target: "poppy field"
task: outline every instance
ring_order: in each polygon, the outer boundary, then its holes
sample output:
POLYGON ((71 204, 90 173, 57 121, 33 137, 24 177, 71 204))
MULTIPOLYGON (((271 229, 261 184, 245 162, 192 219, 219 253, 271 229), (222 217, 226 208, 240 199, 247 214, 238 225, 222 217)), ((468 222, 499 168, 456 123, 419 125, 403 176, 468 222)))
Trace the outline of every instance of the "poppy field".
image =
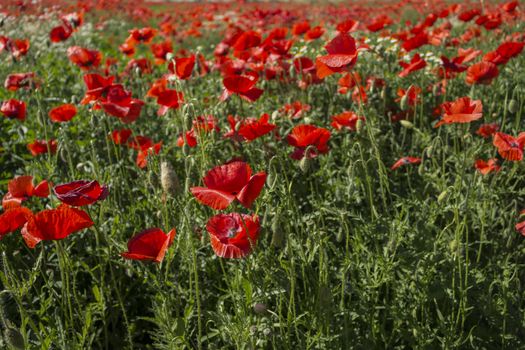
POLYGON ((0 349, 525 349, 525 140, 524 5, 517 1, 387 1, 283 3, 237 1, 214 3, 155 2, 115 0, 61 1, 0 1, 0 179, 0 349))

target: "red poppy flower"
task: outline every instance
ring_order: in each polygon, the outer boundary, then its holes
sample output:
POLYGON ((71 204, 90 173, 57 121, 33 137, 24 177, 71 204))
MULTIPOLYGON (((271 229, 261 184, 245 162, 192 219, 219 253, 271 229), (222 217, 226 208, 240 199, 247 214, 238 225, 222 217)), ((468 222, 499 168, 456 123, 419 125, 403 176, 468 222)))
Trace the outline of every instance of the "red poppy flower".
POLYGON ((391 18, 386 15, 380 15, 374 19, 366 28, 372 32, 376 32, 383 29, 387 26, 391 25, 394 22, 391 18))
POLYGON ((7 118, 12 119, 25 120, 26 116, 26 106, 25 102, 14 99, 10 99, 3 102, 0 108, 0 112, 7 118))
POLYGON ((86 49, 78 46, 73 46, 68 48, 67 53, 68 57, 71 62, 79 67, 84 70, 87 70, 93 67, 98 67, 101 61, 102 57, 101 53, 99 51, 86 49))
POLYGON ((468 67, 462 64, 462 58, 455 57, 452 59, 450 59, 445 56, 441 56, 442 64, 442 68, 438 68, 438 75, 445 78, 450 79, 454 77, 456 73, 461 73, 468 69, 468 67))
POLYGON ((55 122, 65 122, 69 121, 76 115, 77 111, 76 107, 74 105, 70 104, 63 104, 50 110, 49 115, 50 119, 55 122))
POLYGON ((137 234, 129 240, 127 244, 129 251, 121 253, 121 256, 126 259, 148 261, 159 263, 163 260, 167 249, 172 243, 176 234, 176 230, 172 229, 167 235, 160 228, 152 228, 143 231, 137 234))
POLYGON ((359 22, 352 19, 347 19, 337 24, 336 29, 338 32, 343 33, 351 32, 356 31, 359 25, 359 22))
POLYGON ((252 175, 252 171, 250 167, 247 163, 240 161, 232 161, 222 165, 218 166, 209 171, 206 175, 203 180, 206 187, 192 187, 191 192, 199 202, 217 210, 221 210, 227 208, 236 198, 245 208, 250 208, 255 200, 259 195, 264 185, 266 178, 266 173, 262 172, 252 175))
POLYGON ((55 27, 51 30, 49 35, 51 42, 58 43, 66 40, 72 35, 73 31, 73 30, 70 25, 66 24, 62 24, 60 25, 55 27))
POLYGON ((496 158, 492 158, 487 161, 480 159, 476 160, 474 166, 482 175, 486 175, 493 171, 497 173, 500 169, 500 167, 496 158))
POLYGON ((510 59, 519 55, 523 50, 525 43, 521 42, 504 42, 494 51, 488 53, 483 57, 483 61, 491 62, 497 65, 506 64, 510 59))
POLYGON ((417 54, 411 59, 410 63, 408 63, 401 61, 399 63, 404 69, 397 75, 402 78, 407 76, 412 72, 423 69, 428 64, 419 56, 421 55, 417 54))
POLYGON ((224 90, 220 98, 221 101, 225 101, 227 99, 233 94, 237 94, 242 98, 250 102, 254 102, 260 97, 263 92, 263 90, 256 87, 255 86, 259 78, 257 74, 253 73, 254 74, 240 75, 229 75, 223 79, 224 90))
POLYGON ((6 47, 8 51, 10 51, 13 57, 16 58, 26 55, 30 47, 30 43, 28 39, 8 39, 6 43, 6 47))
POLYGON ((131 38, 136 42, 149 43, 155 36, 157 34, 157 30, 154 29, 149 27, 143 27, 145 28, 137 29, 133 29, 129 31, 130 35, 131 38))
POLYGON ((347 71, 351 69, 355 64, 357 60, 358 52, 354 38, 347 33, 340 33, 326 45, 325 48, 329 55, 318 57, 316 59, 317 76, 321 79, 338 72, 347 71))
POLYGON ((19 73, 9 74, 6 78, 4 85, 5 88, 11 91, 15 91, 21 88, 28 89, 38 86, 35 80, 35 74, 32 72, 28 72, 26 73, 19 73))
POLYGON ((324 154, 328 152, 329 148, 327 144, 330 138, 331 134, 329 130, 311 125, 300 124, 294 127, 287 137, 288 144, 296 148, 290 155, 294 160, 299 160, 306 156, 309 158, 315 157, 319 154, 324 154), (305 155, 305 151, 311 145, 313 148, 310 153, 305 155))
POLYGON ((210 218, 206 226, 208 233, 209 231, 211 244, 214 251, 217 256, 225 258, 242 258, 248 255, 256 245, 259 235, 260 228, 259 219, 256 215, 251 216, 237 213, 220 214, 210 218))
POLYGON ((244 51, 254 47, 256 47, 260 45, 262 39, 260 34, 255 31, 251 30, 243 32, 241 35, 239 35, 237 39, 232 46, 235 51, 244 51))
POLYGON ((104 77, 98 74, 86 74, 83 78, 85 84, 87 88, 85 95, 80 104, 87 104, 93 101, 100 99, 109 89, 113 84, 115 77, 111 76, 107 77, 104 77))
POLYGON ((26 243, 29 248, 34 248, 40 241, 47 240, 61 240, 73 233, 92 226, 94 224, 88 214, 80 209, 72 208, 66 205, 62 205, 55 209, 45 210, 29 217, 21 232, 26 243))
POLYGON ((356 83, 361 83, 361 77, 358 72, 353 72, 349 73, 345 73, 338 81, 338 93, 342 94, 346 94, 348 91, 356 86, 356 83))
POLYGON ((415 106, 419 99, 419 95, 422 91, 420 87, 412 85, 406 90, 399 88, 397 92, 398 98, 396 101, 399 102, 403 99, 404 96, 406 96, 408 106, 415 106))
POLYGON ((488 124, 483 124, 477 129, 476 134, 484 138, 488 138, 492 136, 493 134, 499 130, 499 125, 496 123, 492 123, 488 124))
POLYGON ((55 186, 53 189, 55 195, 60 201, 71 206, 83 206, 90 205, 98 201, 106 198, 109 192, 107 186, 102 186, 96 181, 81 180, 55 186))
POLYGON ((129 112, 130 107, 132 100, 131 92, 125 90, 123 86, 119 84, 110 86, 107 90, 107 93, 105 97, 101 99, 101 104, 105 112, 109 114, 118 118, 124 118, 129 112))
POLYGON ((516 138, 510 135, 499 132, 495 132, 493 139, 493 145, 498 149, 498 153, 505 159, 511 161, 521 161, 523 158, 523 148, 525 144, 525 132, 520 133, 516 138))
POLYGON ((42 140, 35 140, 35 141, 27 145, 28 149, 33 156, 37 156, 38 155, 47 153, 54 154, 56 153, 58 144, 56 140, 48 140, 50 141, 42 140))
POLYGON ((171 72, 176 74, 178 78, 184 80, 190 78, 192 74, 195 64, 196 56, 194 55, 189 56, 191 57, 175 58, 175 70, 173 66, 173 62, 170 62, 168 68, 171 72))
POLYGON ((293 64, 294 68, 295 71, 300 74, 309 74, 315 71, 315 67, 314 63, 310 58, 306 57, 298 57, 293 60, 293 64))
POLYGON ((187 131, 183 134, 180 134, 178 138, 177 139, 177 146, 179 147, 183 147, 185 143, 186 144, 190 147, 192 148, 197 146, 197 138, 196 138, 194 129, 192 128, 191 130, 187 131))
POLYGON ((282 108, 279 109, 280 112, 283 112, 288 115, 293 119, 298 119, 302 117, 303 112, 308 112, 311 108, 311 106, 307 104, 303 104, 301 101, 293 101, 295 102, 289 104, 285 104, 282 108))
POLYGON ((515 229, 519 232, 524 236, 525 236, 525 221, 521 222, 515 225, 515 229))
POLYGON ((118 145, 125 144, 128 140, 132 134, 132 130, 130 129, 118 129, 120 130, 115 130, 111 133, 111 137, 114 143, 118 145))
POLYGON ((458 63, 465 63, 469 62, 473 60, 481 54, 482 54, 482 50, 476 50, 473 48, 469 48, 465 49, 461 48, 458 48, 458 54, 456 58, 458 63))
POLYGON ((352 131, 356 131, 356 127, 358 120, 363 120, 364 122, 365 118, 359 116, 353 112, 347 111, 337 115, 332 116, 331 126, 335 128, 338 132, 344 128, 348 129, 352 131))
POLYGON ((423 32, 417 34, 409 38, 408 38, 403 42, 402 47, 406 52, 409 52, 416 49, 429 43, 429 34, 423 31, 423 32))
POLYGON ((310 29, 310 25, 309 22, 305 21, 306 22, 302 22, 294 24, 292 28, 292 34, 296 36, 297 36, 301 35, 305 33, 310 29))
POLYGON ((135 45, 136 43, 132 37, 128 37, 123 44, 119 46, 119 51, 128 56, 131 56, 135 54, 135 45))
POLYGON ((261 116, 259 120, 253 118, 249 118, 243 121, 240 126, 237 133, 247 141, 252 141, 264 135, 269 133, 275 129, 276 125, 268 123, 269 119, 269 115, 265 113, 261 116))
POLYGON ((312 28, 305 33, 304 37, 306 41, 311 41, 317 39, 323 35, 325 31, 321 26, 317 26, 313 28, 312 28))
POLYGON ((137 166, 142 169, 146 167, 148 163, 148 156, 157 154, 161 151, 162 142, 160 142, 148 147, 142 147, 138 154, 137 153, 136 164, 137 166))
POLYGON ((32 214, 31 210, 25 207, 16 207, 8 209, 0 215, 0 239, 2 239, 4 235, 11 233, 23 227, 24 225, 32 214))
POLYGON ((152 44, 150 48, 155 58, 156 63, 161 64, 165 62, 166 61, 166 57, 168 53, 173 53, 173 49, 172 44, 170 40, 166 40, 158 44, 152 44))
POLYGON ((152 69, 151 64, 149 60, 145 58, 142 58, 138 59, 133 59, 128 62, 126 66, 125 71, 128 75, 131 71, 137 70, 141 72, 143 74, 148 74, 152 72, 152 69))
POLYGON ((184 97, 183 93, 176 90, 171 89, 167 89, 159 93, 157 100, 157 104, 161 105, 157 113, 160 116, 165 115, 169 109, 176 109, 180 107, 184 102, 184 97))
POLYGON ((482 104, 480 100, 472 100, 468 97, 462 97, 453 102, 446 102, 441 105, 441 109, 445 112, 439 122, 435 124, 435 128, 440 126, 444 124, 459 123, 469 123, 476 120, 480 119, 482 116, 482 104))
POLYGON ((19 198, 24 200, 32 196, 35 196, 44 198, 49 195, 49 184, 47 180, 43 180, 36 186, 33 185, 33 177, 29 175, 22 175, 24 176, 19 176, 9 181, 8 186, 8 193, 12 195, 12 197, 19 198))
POLYGON ((403 157, 398 160, 391 166, 391 170, 395 170, 400 167, 409 164, 420 164, 422 160, 421 158, 413 157, 407 156, 409 157, 403 157))
POLYGON ((472 10, 467 10, 462 12, 458 15, 458 19, 464 22, 468 22, 472 20, 475 17, 481 14, 481 10, 479 9, 470 9, 472 10))
POLYGON ((487 85, 491 83, 493 79, 497 77, 499 73, 499 71, 496 65, 490 62, 486 62, 482 61, 473 65, 469 67, 467 71, 466 82, 471 85, 476 84, 485 84, 487 85))

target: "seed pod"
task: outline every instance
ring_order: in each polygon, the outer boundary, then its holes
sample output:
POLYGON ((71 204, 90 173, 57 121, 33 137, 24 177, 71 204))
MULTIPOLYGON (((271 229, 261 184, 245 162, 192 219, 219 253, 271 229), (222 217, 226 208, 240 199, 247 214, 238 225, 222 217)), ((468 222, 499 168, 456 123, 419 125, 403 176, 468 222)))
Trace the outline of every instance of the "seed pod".
POLYGON ((411 121, 405 120, 401 120, 400 123, 404 128, 411 129, 414 127, 413 123, 409 122, 411 121))
POLYGON ((163 161, 161 164, 161 185, 163 190, 165 194, 168 194, 174 196, 180 189, 180 183, 176 173, 170 163, 163 161))
POLYGON ((508 111, 512 114, 514 114, 518 112, 519 106, 517 101, 513 99, 511 99, 508 104, 508 111))
POLYGON ((7 327, 5 333, 6 343, 12 347, 18 350, 22 350, 25 349, 25 341, 23 336, 19 330, 15 328, 11 327, 7 327))

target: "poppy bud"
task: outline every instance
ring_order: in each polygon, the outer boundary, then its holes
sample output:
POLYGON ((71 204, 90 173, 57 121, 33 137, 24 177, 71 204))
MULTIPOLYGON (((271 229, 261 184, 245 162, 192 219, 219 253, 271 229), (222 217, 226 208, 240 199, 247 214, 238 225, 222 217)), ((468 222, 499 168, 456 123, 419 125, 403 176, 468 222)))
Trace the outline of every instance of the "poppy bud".
POLYGON ((519 108, 517 100, 511 99, 508 104, 508 110, 511 114, 515 114, 518 110, 519 108))
POLYGON ((400 108, 402 111, 406 111, 408 106, 408 94, 406 94, 401 98, 400 103, 400 108))
MULTIPOLYGON (((305 174, 310 170, 312 160, 306 155, 307 153, 306 153, 300 161, 299 164, 299 166, 302 172, 305 174)), ((308 148, 307 151, 308 152, 308 148)))
POLYGON ((426 156, 429 158, 433 157, 432 156, 433 148, 434 147, 430 146, 426 148, 426 156))
POLYGON ((432 92, 433 96, 438 96, 439 94, 439 86, 436 84, 435 83, 432 87, 432 92))
POLYGON ((274 165, 277 161, 277 157, 275 156, 273 157, 272 157, 269 163, 268 170, 268 172, 266 180, 266 184, 270 190, 274 190, 273 189, 276 183, 277 177, 275 173, 275 169, 274 165))
POLYGON ((68 162, 67 157, 67 150, 61 144, 59 147, 59 153, 58 151, 61 160, 65 163, 67 163, 68 162))
POLYGON ((339 244, 340 243, 343 241, 343 230, 342 229, 338 230, 338 231, 336 235, 336 240, 339 244))
POLYGON ((418 173, 421 177, 424 173, 424 166, 422 161, 418 168, 418 173))
POLYGON ((165 57, 167 61, 170 61, 175 58, 175 56, 172 52, 168 52, 165 57))
POLYGON ((254 308, 254 312, 258 314, 265 314, 267 311, 267 306, 265 304, 261 303, 255 303, 253 307, 254 308))
POLYGON ((192 119, 189 113, 186 113, 184 116, 184 127, 185 131, 187 131, 191 130, 192 126, 192 119))
POLYGON ((451 252, 455 252, 456 251, 458 247, 458 243, 456 239, 452 240, 449 244, 449 248, 451 252))
POLYGON ((386 88, 383 88, 381 91, 380 96, 382 100, 383 98, 383 101, 386 97, 386 88))
POLYGON ((165 194, 169 194, 173 196, 177 193, 180 188, 180 184, 176 173, 170 163, 166 162, 161 162, 161 185, 163 190, 165 194))
POLYGON ((271 245, 277 248, 282 248, 284 245, 284 233, 282 230, 280 223, 280 216, 278 213, 274 218, 271 225, 272 235, 271 245))
POLYGON ((446 199, 448 194, 447 189, 446 189, 442 192, 441 192, 437 198, 437 202, 440 203, 446 199))
POLYGON ((401 120, 400 123, 404 128, 411 129, 414 127, 413 123, 409 122, 411 121, 405 120, 401 120))
POLYGON ((271 118, 272 119, 270 120, 275 121, 279 119, 279 112, 280 111, 276 110, 272 113, 271 118))
POLYGON ((359 118, 356 123, 356 132, 359 133, 362 131, 364 124, 363 120, 360 118, 359 118))
POLYGON ((240 128, 242 125, 242 121, 238 120, 240 121, 237 121, 234 128, 235 132, 238 132, 240 128))
POLYGON ((5 337, 6 343, 10 345, 12 347, 18 350, 22 350, 25 349, 25 341, 23 336, 20 331, 12 327, 7 327, 5 333, 5 337))

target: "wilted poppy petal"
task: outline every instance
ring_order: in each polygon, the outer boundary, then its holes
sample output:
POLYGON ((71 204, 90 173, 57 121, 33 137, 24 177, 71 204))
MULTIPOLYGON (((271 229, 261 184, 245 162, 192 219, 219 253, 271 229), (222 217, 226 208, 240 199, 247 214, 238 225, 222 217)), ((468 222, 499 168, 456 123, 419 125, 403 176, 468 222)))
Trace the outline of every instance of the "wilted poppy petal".
POLYGON ((81 180, 55 186, 53 190, 58 199, 63 203, 74 206, 82 206, 89 205, 106 198, 108 194, 108 190, 107 186, 102 186, 96 181, 81 180))

